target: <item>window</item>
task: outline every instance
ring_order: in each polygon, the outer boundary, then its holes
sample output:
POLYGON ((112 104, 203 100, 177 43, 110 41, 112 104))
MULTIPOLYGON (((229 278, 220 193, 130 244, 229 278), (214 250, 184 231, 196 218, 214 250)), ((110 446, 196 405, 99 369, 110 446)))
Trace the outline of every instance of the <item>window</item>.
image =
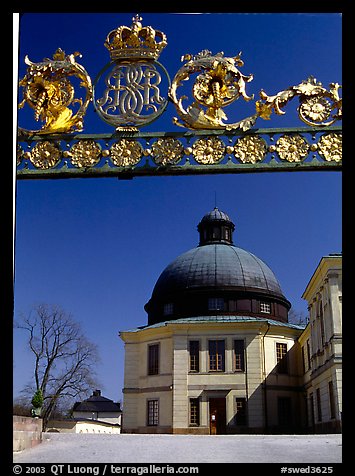
POLYGON ((315 426, 315 422, 314 407, 314 400, 313 393, 310 393, 310 399, 309 397, 310 407, 310 422, 313 428, 315 426))
POLYGON ((199 372, 199 341, 190 341, 189 344, 190 364, 189 370, 195 372, 199 372))
POLYGON ((190 425, 199 426, 200 422, 199 402, 199 398, 190 398, 190 425))
POLYGON ((239 426, 243 426, 247 424, 246 400, 245 398, 236 398, 235 417, 235 425, 239 426))
POLYGON ((302 355, 302 369, 304 375, 306 371, 305 358, 305 348, 303 345, 301 349, 302 355))
POLYGON ((271 304, 269 302, 265 302, 264 301, 260 302, 260 312, 262 313, 266 313, 270 314, 271 312, 271 304))
POLYGON ((317 412, 317 417, 319 422, 323 421, 322 420, 322 414, 321 403, 320 390, 318 387, 316 390, 317 412))
POLYGON ((147 426, 157 426, 159 423, 159 400, 155 399, 157 400, 148 400, 147 403, 147 426))
POLYGON ((307 357, 308 369, 312 368, 311 367, 311 357, 310 342, 308 338, 307 343, 307 357))
POLYGON ((171 315, 172 315, 174 310, 174 306, 173 303, 167 303, 165 304, 164 305, 163 312, 164 316, 171 315))
POLYGON ((244 349, 244 340, 235 340, 234 343, 234 352, 235 370, 238 371, 244 372, 245 370, 244 349))
POLYGON ((148 345, 148 375, 155 375, 159 373, 159 344, 151 344, 153 345, 148 345))
POLYGON ((333 382, 331 381, 329 381, 328 386, 329 394, 330 412, 330 417, 331 419, 335 418, 335 402, 334 395, 333 382))
POLYGON ((209 371, 220 371, 224 372, 225 368, 225 344, 224 340, 209 340, 209 371))
POLYGON ((278 373, 287 374, 288 372, 287 351, 287 344, 285 343, 276 343, 276 351, 277 367, 277 371, 278 373))
POLYGON ((324 346, 325 340, 325 336, 324 321, 323 310, 322 299, 319 304, 319 316, 320 322, 321 340, 321 345, 324 346))
POLYGON ((220 237, 220 228, 216 227, 213 227, 212 235, 212 239, 218 239, 219 241, 220 237))
POLYGON ((222 298, 209 298, 208 301, 208 310, 224 310, 224 299, 222 298))

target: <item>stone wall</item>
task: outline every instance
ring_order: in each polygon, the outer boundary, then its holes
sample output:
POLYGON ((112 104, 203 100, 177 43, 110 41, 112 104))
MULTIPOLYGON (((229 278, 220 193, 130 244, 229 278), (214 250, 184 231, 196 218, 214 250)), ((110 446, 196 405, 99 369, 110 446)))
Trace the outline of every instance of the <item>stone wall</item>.
POLYGON ((42 442, 42 419, 29 417, 19 416, 13 415, 13 452, 21 451, 25 449, 30 448, 42 442))

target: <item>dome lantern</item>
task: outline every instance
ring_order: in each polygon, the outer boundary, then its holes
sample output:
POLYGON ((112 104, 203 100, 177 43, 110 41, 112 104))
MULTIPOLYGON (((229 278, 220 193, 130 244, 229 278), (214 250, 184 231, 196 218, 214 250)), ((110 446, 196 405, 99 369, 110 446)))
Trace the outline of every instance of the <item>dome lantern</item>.
POLYGON ((201 220, 197 227, 199 232, 200 236, 199 246, 216 243, 233 245, 233 231, 235 230, 235 226, 227 214, 221 211, 216 207, 212 211, 206 214, 201 220))

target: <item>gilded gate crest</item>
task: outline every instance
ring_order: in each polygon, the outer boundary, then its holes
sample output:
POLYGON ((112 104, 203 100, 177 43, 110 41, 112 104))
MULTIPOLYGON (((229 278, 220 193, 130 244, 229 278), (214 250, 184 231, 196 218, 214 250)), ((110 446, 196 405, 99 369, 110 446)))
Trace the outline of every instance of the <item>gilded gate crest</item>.
POLYGON ((181 58, 184 63, 171 80, 166 69, 158 60, 167 43, 166 34, 150 26, 143 26, 141 16, 135 15, 131 27, 121 26, 109 32, 104 43, 111 59, 99 72, 93 82, 83 66, 76 62, 79 52, 67 55, 59 47, 51 58, 34 64, 26 55, 27 74, 18 83, 23 89, 23 97, 18 108, 28 105, 34 112, 34 120, 45 124, 38 130, 19 129, 19 143, 17 149, 18 177, 44 177, 57 171, 57 176, 124 176, 162 174, 220 173, 255 171, 340 169, 342 158, 342 129, 332 125, 342 119, 342 100, 339 94, 341 87, 337 82, 331 83, 328 90, 312 76, 271 96, 261 89, 256 100, 248 90, 253 79, 253 73, 243 74, 241 52, 234 56, 204 50, 197 54, 186 54, 181 58), (285 108, 294 98, 298 98, 297 116, 309 128, 254 129, 257 119, 268 120, 274 114, 285 115, 285 108), (138 130, 159 118, 171 102, 178 115, 173 118, 173 123, 190 131, 184 132, 143 133, 138 130), (98 117, 115 129, 112 133, 77 135, 82 131, 86 112, 91 100, 98 117), (228 122, 228 108, 234 107, 239 98, 254 106, 254 113, 235 122, 228 122))
POLYGON ((157 60, 161 52, 167 43, 165 34, 150 27, 143 27, 141 23, 142 18, 137 15, 133 19, 131 28, 124 26, 110 32, 104 44, 110 53, 111 61, 98 76, 94 82, 95 88, 94 96, 97 96, 97 88, 103 75, 107 71, 104 81, 106 87, 102 92, 102 98, 94 98, 94 106, 97 112, 102 119, 120 130, 127 127, 131 130, 138 130, 135 128, 149 124, 160 116, 167 106, 167 99, 162 97, 160 89, 164 75, 170 84, 169 77, 165 69, 157 60))

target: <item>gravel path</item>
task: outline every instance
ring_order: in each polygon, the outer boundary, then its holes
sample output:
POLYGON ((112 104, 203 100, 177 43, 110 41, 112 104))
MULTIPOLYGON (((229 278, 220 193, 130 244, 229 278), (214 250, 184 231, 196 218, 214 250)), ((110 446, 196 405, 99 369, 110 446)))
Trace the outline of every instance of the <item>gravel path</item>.
POLYGON ((49 433, 44 435, 43 443, 35 447, 18 453, 14 453, 14 463, 181 463, 207 463, 211 462, 238 463, 245 462, 268 463, 338 463, 342 461, 342 437, 338 434, 314 435, 221 435, 213 436, 167 435, 139 435, 125 434, 117 435, 101 434, 63 434, 49 433))

